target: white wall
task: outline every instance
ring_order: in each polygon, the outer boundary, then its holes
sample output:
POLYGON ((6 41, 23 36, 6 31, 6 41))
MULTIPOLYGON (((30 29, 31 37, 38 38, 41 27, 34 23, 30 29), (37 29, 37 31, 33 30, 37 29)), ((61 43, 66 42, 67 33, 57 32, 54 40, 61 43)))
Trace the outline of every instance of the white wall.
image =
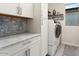
MULTIPOLYGON (((79 46, 79 26, 67 26, 66 27, 65 22, 64 20, 64 24, 65 26, 63 32, 63 37, 62 38, 63 40, 62 41, 63 43, 75 46, 79 46)), ((74 19, 75 21, 76 23, 76 19, 74 19)))
POLYGON ((48 5, 48 9, 49 11, 53 11, 54 8, 56 11, 61 13, 62 14, 63 13, 64 15, 65 11, 64 8, 64 4, 62 3, 49 3, 48 5))
MULTIPOLYGON (((65 18, 64 16, 64 21, 61 21, 62 25, 63 25, 62 36, 62 43, 76 46, 79 46, 79 26, 66 26, 65 23, 65 18)), ((59 12, 62 13, 66 14, 65 13, 65 8, 64 4, 60 3, 62 4, 58 3, 55 4, 56 3, 54 3, 53 4, 49 4, 48 8, 50 9, 48 10, 53 10, 54 9, 59 12)))
POLYGON ((65 26, 63 33, 64 31, 63 35, 64 33, 63 37, 63 41, 62 42, 66 44, 77 46, 79 46, 79 27, 77 26, 65 26))
POLYGON ((28 24, 27 22, 28 26, 28 32, 35 33, 40 33, 41 31, 41 4, 39 3, 34 3, 33 6, 33 20, 28 20, 28 24))

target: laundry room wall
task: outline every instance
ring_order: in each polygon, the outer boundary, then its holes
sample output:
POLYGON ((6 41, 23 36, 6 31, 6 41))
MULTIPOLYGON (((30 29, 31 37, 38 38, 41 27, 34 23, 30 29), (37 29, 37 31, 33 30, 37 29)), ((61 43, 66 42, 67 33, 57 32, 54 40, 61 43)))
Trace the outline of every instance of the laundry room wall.
POLYGON ((79 46, 79 26, 65 26, 64 31, 63 29, 64 34, 63 32, 64 36, 63 34, 63 40, 61 41, 65 44, 76 46, 79 46))
POLYGON ((70 45, 77 46, 79 47, 79 13, 77 12, 75 13, 78 13, 74 15, 74 13, 70 14, 66 14, 68 15, 65 17, 69 16, 68 17, 70 16, 70 18, 66 18, 67 19, 71 19, 69 20, 65 20, 65 27, 63 33, 64 31, 63 39, 63 43, 66 44, 70 45), (67 22, 68 21, 70 22, 67 22), (71 25, 71 23, 72 23, 72 24, 71 25))
POLYGON ((52 12, 55 8, 56 12, 60 12, 58 13, 63 14, 65 13, 64 7, 65 9, 64 4, 65 3, 49 3, 48 6, 48 10, 52 12))

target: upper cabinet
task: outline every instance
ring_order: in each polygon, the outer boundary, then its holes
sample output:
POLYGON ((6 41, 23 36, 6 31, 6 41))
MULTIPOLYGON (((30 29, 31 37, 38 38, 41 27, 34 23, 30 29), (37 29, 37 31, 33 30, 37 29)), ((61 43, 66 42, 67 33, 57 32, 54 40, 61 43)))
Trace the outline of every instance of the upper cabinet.
POLYGON ((22 16, 33 18, 33 3, 21 3, 20 6, 22 9, 22 16))
POLYGON ((0 13, 4 14, 8 14, 18 16, 24 17, 33 18, 33 3, 0 3, 0 13))
POLYGON ((0 3, 0 13, 4 13, 9 14, 16 15, 17 11, 17 3, 0 3))

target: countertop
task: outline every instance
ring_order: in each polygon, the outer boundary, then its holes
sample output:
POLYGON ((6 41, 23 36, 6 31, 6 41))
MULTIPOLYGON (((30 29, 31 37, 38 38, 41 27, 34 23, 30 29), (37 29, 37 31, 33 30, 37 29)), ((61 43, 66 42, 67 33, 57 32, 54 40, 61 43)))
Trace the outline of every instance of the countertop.
POLYGON ((37 36, 40 36, 40 34, 34 33, 33 34, 29 33, 23 33, 25 34, 20 34, 9 36, 1 38, 0 39, 0 48, 5 47, 9 45, 14 44, 18 42, 20 42, 24 40, 30 39, 37 36))

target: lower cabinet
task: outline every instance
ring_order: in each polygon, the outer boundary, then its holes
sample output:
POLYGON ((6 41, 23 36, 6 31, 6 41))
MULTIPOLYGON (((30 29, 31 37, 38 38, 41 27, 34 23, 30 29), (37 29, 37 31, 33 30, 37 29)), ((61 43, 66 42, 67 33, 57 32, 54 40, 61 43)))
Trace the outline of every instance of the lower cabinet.
POLYGON ((29 47, 27 50, 24 49, 20 51, 15 55, 17 56, 40 56, 41 55, 40 52, 41 52, 40 49, 40 41, 37 42, 29 47))
MULTIPOLYGON (((24 48, 25 49, 22 49, 16 53, 16 56, 40 56, 41 54, 41 50, 40 45, 41 47, 40 40, 40 36, 36 36, 38 37, 31 38, 32 41, 29 46, 24 48)), ((27 46, 27 44, 24 45, 27 46)), ((26 43, 26 42, 25 41, 25 43, 26 43)))
POLYGON ((40 52, 41 52, 40 49, 40 41, 37 42, 29 47, 27 50, 24 49, 20 51, 15 55, 17 56, 40 56, 41 55, 40 52))
POLYGON ((21 42, 19 42, 15 44, 1 48, 0 49, 0 56, 4 55, 9 56, 40 56, 40 49, 41 51, 40 46, 40 36, 36 36, 38 37, 31 38, 28 40, 21 42), (30 43, 30 41, 31 41, 31 42, 30 43))
POLYGON ((40 49, 41 51, 40 46, 40 41, 37 42, 31 46, 30 47, 30 56, 40 56, 40 51, 41 53, 40 49))

